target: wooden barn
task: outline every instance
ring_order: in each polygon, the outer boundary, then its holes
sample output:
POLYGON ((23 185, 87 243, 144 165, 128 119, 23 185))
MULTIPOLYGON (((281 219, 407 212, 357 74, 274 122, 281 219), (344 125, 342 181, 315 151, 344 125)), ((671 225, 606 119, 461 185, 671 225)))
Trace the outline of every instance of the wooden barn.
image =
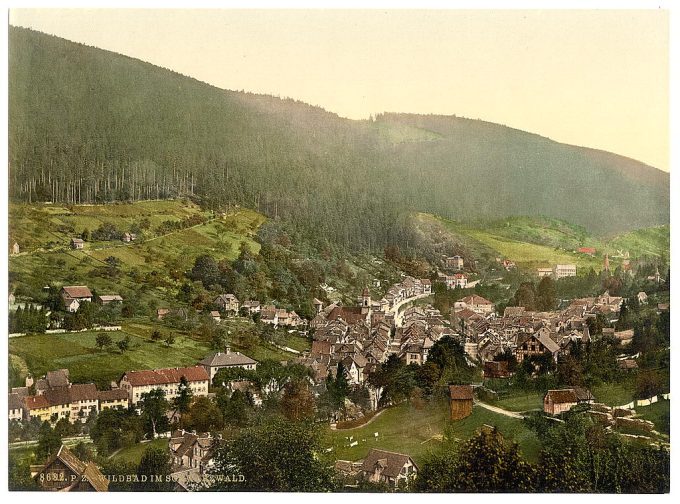
POLYGON ((473 393, 472 386, 468 385, 449 385, 449 394, 450 412, 451 420, 459 420, 471 415, 473 406, 473 393))

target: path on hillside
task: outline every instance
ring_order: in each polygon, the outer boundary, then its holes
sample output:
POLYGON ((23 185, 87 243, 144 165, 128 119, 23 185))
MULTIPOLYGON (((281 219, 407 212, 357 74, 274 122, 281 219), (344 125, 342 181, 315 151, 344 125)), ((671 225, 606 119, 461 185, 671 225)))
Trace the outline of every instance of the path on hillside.
POLYGON ((517 412, 510 411, 499 407, 493 406, 483 402, 476 400, 474 404, 482 407, 493 412, 507 416, 513 418, 519 419, 523 419, 524 417, 523 415, 517 412))
POLYGON ((358 429, 365 427, 369 425, 385 411, 389 408, 384 408, 386 409, 383 409, 378 412, 365 423, 361 425, 358 426, 345 429, 337 429, 337 427, 332 427, 331 425, 331 430, 333 430, 339 432, 343 432, 350 431, 358 429))

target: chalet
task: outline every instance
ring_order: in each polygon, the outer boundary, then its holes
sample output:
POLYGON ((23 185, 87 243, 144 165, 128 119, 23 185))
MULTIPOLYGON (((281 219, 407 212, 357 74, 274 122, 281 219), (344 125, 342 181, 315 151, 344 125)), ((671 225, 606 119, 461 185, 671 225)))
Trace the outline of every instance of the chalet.
POLYGON ((131 371, 124 373, 119 382, 119 387, 126 390, 131 405, 135 406, 142 400, 142 395, 156 389, 164 390, 166 399, 171 400, 178 395, 178 389, 182 376, 186 379, 194 396, 207 396, 210 377, 204 366, 199 366, 180 368, 171 368, 151 370, 131 371))
POLYGON ((228 312, 238 313, 240 304, 238 299, 232 294, 222 294, 216 298, 213 302, 216 305, 223 311, 228 312))
POLYGON ((549 390, 544 397, 544 412, 553 415, 558 415, 569 410, 578 404, 591 404, 595 401, 589 390, 579 387, 568 388, 555 390, 549 390))
POLYGON ((129 398, 126 390, 119 388, 115 388, 111 390, 103 390, 98 392, 99 409, 102 411, 108 409, 127 409, 129 404, 129 398))
POLYGON ((113 302, 117 302, 122 303, 123 299, 120 295, 116 294, 111 294, 107 295, 99 295, 97 298, 97 302, 102 305, 106 305, 113 302))
POLYGON ((84 462, 77 458, 69 449, 62 445, 59 450, 50 457, 47 462, 36 471, 32 476, 38 483, 43 491, 61 491, 70 492, 91 491, 104 492, 108 491, 109 481, 93 462, 84 462))
POLYGON ((82 239, 76 238, 72 238, 70 244, 72 249, 76 250, 80 249, 84 249, 84 242, 82 239))
POLYGON ((181 470, 199 468, 201 474, 211 465, 213 453, 213 449, 216 442, 215 438, 211 437, 210 433, 204 434, 197 434, 194 432, 186 432, 183 430, 173 431, 169 440, 169 449, 174 468, 181 470))
POLYGON ((60 293, 66 309, 71 312, 75 312, 83 302, 91 302, 93 296, 90 290, 87 286, 82 285, 80 286, 63 286, 60 293), (73 301, 77 301, 77 303, 73 303, 73 301))
POLYGON ((457 255, 455 256, 445 258, 445 268, 453 270, 462 270, 464 266, 464 261, 462 257, 457 255))
POLYGON ((385 483, 390 486, 396 488, 402 481, 406 486, 417 476, 418 470, 417 466, 410 456, 403 454, 372 448, 364 460, 361 467, 361 477, 371 482, 378 483, 385 483))
POLYGON ((215 375, 219 370, 229 368, 242 368, 248 370, 255 370, 257 366, 257 362, 249 357, 238 352, 232 352, 230 347, 226 347, 225 352, 218 352, 210 355, 199 362, 200 365, 203 366, 208 374, 211 383, 215 375))
POLYGON ((557 359, 557 355, 560 349, 559 345, 550 337, 549 331, 545 330, 541 330, 533 334, 524 334, 518 337, 517 346, 515 350, 515 356, 518 363, 521 363, 525 357, 538 356, 549 352, 555 361, 557 359))
POLYGON ((459 420, 471 415, 473 406, 473 393, 472 386, 468 385, 449 385, 449 394, 450 416, 451 420, 459 420))

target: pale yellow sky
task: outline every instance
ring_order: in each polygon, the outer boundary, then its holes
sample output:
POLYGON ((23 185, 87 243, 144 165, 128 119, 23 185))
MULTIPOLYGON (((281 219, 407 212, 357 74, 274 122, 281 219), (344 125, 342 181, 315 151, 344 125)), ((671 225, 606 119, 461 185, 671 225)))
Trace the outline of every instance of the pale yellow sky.
POLYGON ((383 111, 449 114, 488 120, 546 136, 557 141, 607 150, 639 160, 668 172, 669 168, 668 97, 668 13, 660 10, 592 11, 480 11, 458 10, 443 11, 223 10, 11 10, 9 22, 134 57, 186 74, 221 88, 272 94, 301 100, 351 118, 364 118, 383 111))

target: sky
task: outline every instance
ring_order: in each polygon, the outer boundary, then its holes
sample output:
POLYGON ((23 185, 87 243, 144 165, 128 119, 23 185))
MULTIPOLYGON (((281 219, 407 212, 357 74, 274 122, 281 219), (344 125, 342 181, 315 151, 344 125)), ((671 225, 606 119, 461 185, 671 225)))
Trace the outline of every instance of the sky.
POLYGON ((630 157, 669 172, 669 15, 663 10, 293 10, 162 10, 12 9, 9 22, 137 58, 188 75, 221 88, 271 94, 298 99, 355 120, 382 112, 400 112, 450 114, 489 121, 540 134, 561 142, 606 150, 630 157))

